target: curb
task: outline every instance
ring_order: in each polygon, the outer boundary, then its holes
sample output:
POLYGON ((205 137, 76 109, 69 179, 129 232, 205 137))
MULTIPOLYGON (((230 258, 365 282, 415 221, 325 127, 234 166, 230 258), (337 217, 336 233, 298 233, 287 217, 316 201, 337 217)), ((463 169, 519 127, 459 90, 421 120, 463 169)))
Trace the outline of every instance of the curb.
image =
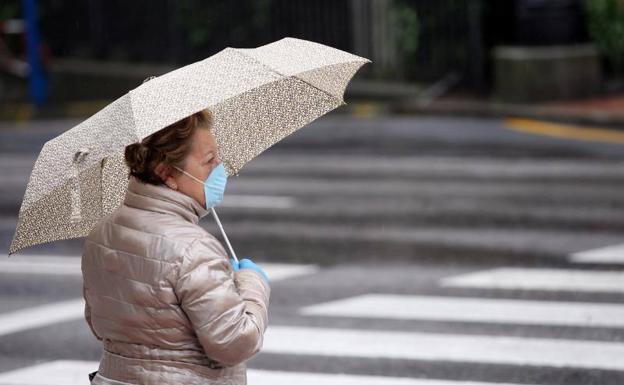
POLYGON ((86 118, 94 114, 113 101, 111 100, 94 100, 92 101, 81 101, 51 104, 38 108, 30 103, 20 102, 8 103, 4 104, 0 110, 0 120, 18 122, 26 122, 34 120, 53 119, 77 119, 86 118))
MULTIPOLYGON (((624 113, 614 113, 593 110, 589 111, 560 107, 548 107, 532 105, 471 101, 450 101, 446 100, 426 103, 414 98, 384 100, 372 98, 368 99, 359 97, 328 114, 347 115, 364 119, 392 115, 412 115, 445 116, 493 118, 501 119, 513 117, 568 124, 605 128, 605 127, 624 130, 624 113)), ((86 119, 99 111, 114 100, 101 99, 99 100, 77 101, 51 104, 38 108, 29 103, 22 102, 6 103, 0 109, 0 121, 24 122, 43 119, 86 119)))
POLYGON ((464 101, 438 101, 426 104, 414 99, 391 102, 390 112, 397 114, 412 114, 464 116, 494 118, 506 118, 513 117, 569 124, 576 124, 591 127, 591 126, 606 127, 624 130, 624 113, 613 113, 604 111, 590 110, 591 111, 562 107, 547 107, 538 105, 512 104, 494 102, 464 101))

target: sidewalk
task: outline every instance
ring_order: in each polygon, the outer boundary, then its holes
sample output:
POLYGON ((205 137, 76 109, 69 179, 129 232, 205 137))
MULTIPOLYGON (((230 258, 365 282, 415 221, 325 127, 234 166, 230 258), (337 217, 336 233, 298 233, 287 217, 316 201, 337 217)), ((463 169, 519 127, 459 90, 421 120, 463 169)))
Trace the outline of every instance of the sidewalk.
MULTIPOLYGON (((515 117, 573 124, 619 128, 624 128, 624 93, 607 95, 586 100, 529 104, 519 104, 501 103, 485 96, 453 94, 429 101, 424 100, 430 91, 417 84, 360 79, 357 74, 346 90, 344 97, 347 105, 330 112, 334 114, 351 114, 358 117, 364 117, 388 114, 414 114, 472 116, 499 118, 515 117)), ((39 109, 26 102, 5 102, 0 105, 0 120, 15 121, 26 121, 35 119, 68 118, 84 119, 94 114, 128 90, 140 85, 144 77, 165 73, 176 68, 164 65, 144 63, 104 62, 87 60, 58 58, 53 62, 51 83, 59 90, 59 98, 67 101, 52 102, 39 109), (74 84, 87 85, 91 87, 64 87, 70 78, 74 84)))
MULTIPOLYGON (((588 126, 605 127, 624 130, 624 94, 600 97, 590 99, 565 102, 554 102, 535 104, 507 104, 469 97, 444 97, 430 103, 422 103, 416 97, 392 98, 367 97, 360 94, 356 99, 350 100, 348 90, 345 98, 347 105, 333 111, 334 114, 348 114, 362 118, 389 114, 462 116, 501 118, 514 117, 588 126)), ((24 121, 55 118, 86 118, 94 114, 113 100, 98 100, 76 101, 48 105, 38 109, 28 103, 7 103, 0 108, 0 120, 9 121, 24 121)))

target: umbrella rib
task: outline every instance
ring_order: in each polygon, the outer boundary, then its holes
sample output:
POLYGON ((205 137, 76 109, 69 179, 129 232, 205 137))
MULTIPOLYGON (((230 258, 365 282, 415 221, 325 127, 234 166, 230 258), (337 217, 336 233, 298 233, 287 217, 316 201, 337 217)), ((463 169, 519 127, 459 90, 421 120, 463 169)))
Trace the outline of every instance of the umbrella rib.
POLYGON ((346 105, 347 103, 328 92, 301 78, 295 75, 290 75, 290 76, 283 74, 271 67, 257 59, 242 52, 235 48, 232 48, 236 53, 254 61, 262 66, 275 73, 283 77, 293 77, 301 81, 318 90, 332 98, 337 100, 342 105, 346 105))

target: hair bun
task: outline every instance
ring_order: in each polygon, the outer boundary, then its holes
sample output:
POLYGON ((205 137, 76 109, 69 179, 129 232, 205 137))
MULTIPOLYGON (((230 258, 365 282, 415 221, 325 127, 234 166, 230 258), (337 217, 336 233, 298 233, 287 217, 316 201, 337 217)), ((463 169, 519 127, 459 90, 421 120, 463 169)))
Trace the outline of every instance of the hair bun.
POLYGON ((136 142, 129 145, 125 147, 125 154, 126 162, 131 171, 137 173, 143 173, 145 170, 145 164, 148 157, 149 147, 140 142, 136 142))
POLYGON ((139 156, 143 159, 140 160, 144 162, 148 157, 150 151, 150 147, 146 145, 143 143, 139 143, 138 152, 139 156))

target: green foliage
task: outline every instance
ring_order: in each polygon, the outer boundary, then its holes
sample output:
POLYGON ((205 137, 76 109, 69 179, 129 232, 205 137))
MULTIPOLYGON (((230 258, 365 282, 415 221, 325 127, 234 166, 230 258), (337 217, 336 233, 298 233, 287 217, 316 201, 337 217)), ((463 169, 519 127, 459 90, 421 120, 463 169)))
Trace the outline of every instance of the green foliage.
POLYGON ((259 37, 260 33, 269 23, 269 13, 272 0, 240 0, 235 7, 230 2, 204 1, 193 0, 177 2, 176 7, 178 26, 182 30, 192 49, 201 49, 209 46, 211 41, 223 41, 234 46, 242 42, 248 42, 259 37), (235 22, 240 19, 244 22, 235 22))
POLYGON ((586 0, 586 7, 587 11, 589 32, 602 53, 608 57, 615 71, 620 73, 624 73, 624 1, 620 0, 586 0))
POLYGON ((20 3, 17 1, 8 1, 0 3, 0 20, 12 19, 13 18, 18 18, 20 13, 20 3))
POLYGON ((395 0, 392 4, 390 11, 390 23, 395 29, 398 52, 404 65, 408 68, 412 68, 416 66, 420 34, 420 22, 416 11, 409 1, 405 0, 395 0))
POLYGON ((178 13, 179 27, 184 31, 191 47, 197 47, 206 44, 210 38, 212 31, 215 27, 220 10, 217 10, 213 7, 198 7, 196 1, 183 1, 178 3, 175 9, 178 13))

